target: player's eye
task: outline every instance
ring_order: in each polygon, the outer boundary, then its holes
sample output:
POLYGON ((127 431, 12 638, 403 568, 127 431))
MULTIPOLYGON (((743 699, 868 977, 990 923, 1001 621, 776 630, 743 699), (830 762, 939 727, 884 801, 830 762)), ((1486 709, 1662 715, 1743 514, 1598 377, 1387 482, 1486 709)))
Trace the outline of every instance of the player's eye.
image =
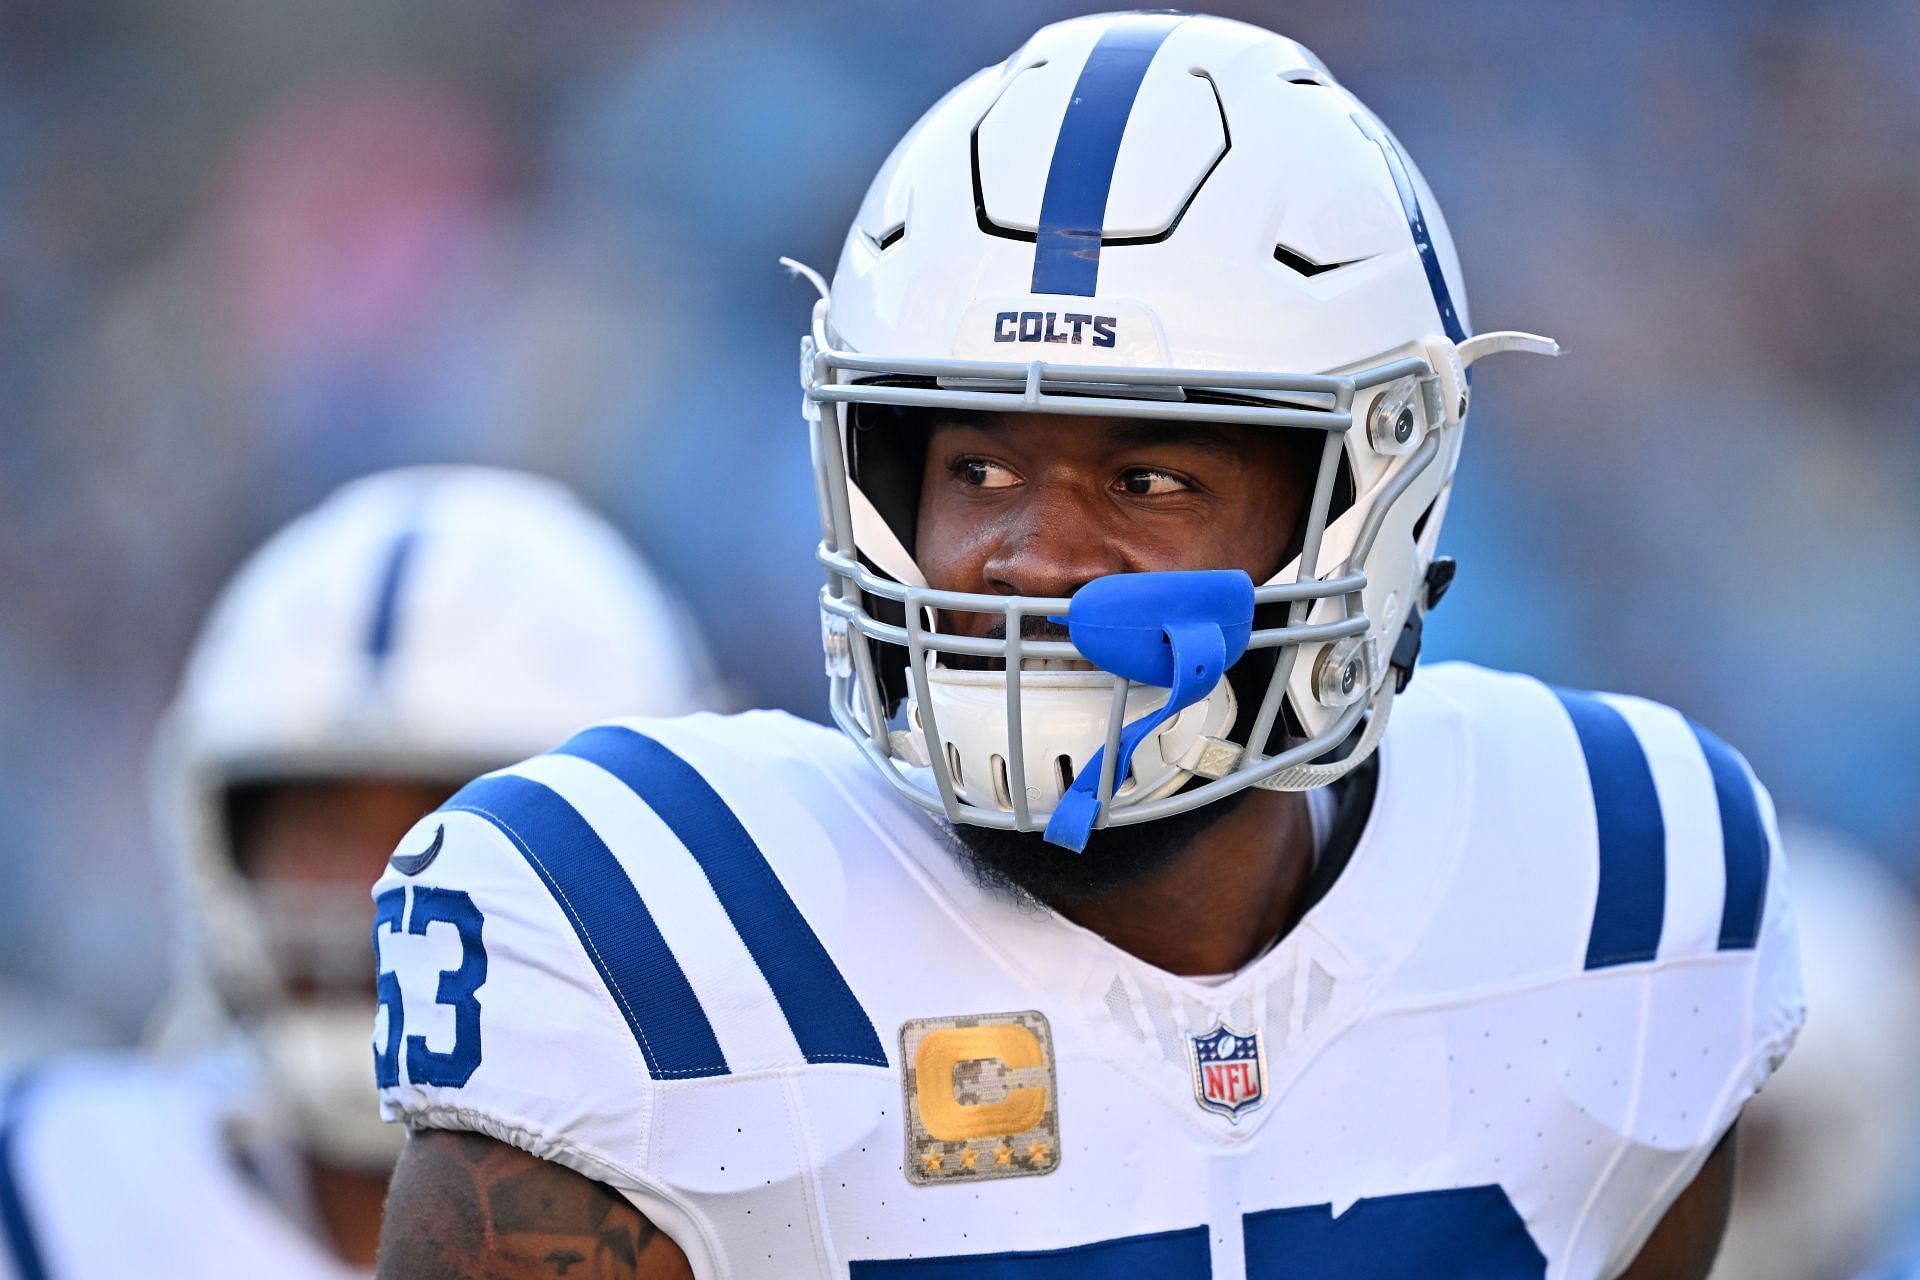
POLYGON ((1017 478, 1011 470, 1001 464, 978 458, 963 458, 956 464, 955 469, 964 483, 970 486, 985 488, 1003 488, 1017 483, 1017 478))
POLYGON ((1115 485, 1128 494, 1142 496, 1159 496, 1184 491, 1192 486, 1173 473, 1147 468, 1133 468, 1125 471, 1115 485))

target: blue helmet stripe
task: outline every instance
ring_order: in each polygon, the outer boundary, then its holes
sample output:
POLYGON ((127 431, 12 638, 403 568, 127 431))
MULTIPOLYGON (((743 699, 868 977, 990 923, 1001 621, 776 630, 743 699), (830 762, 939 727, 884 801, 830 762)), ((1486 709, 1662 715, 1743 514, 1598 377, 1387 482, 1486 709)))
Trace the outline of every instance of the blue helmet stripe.
POLYGON ((1101 36, 1083 66, 1065 112, 1050 163, 1037 229, 1031 292, 1089 296, 1095 295, 1106 209, 1121 141, 1145 72, 1167 36, 1187 15, 1135 14, 1117 18, 1101 36))
POLYGON ((554 750, 598 764, 641 797, 695 858, 775 997, 807 1062, 850 1063, 887 1067, 888 1060, 872 1022, 818 938, 739 819, 695 769, 662 744, 631 729, 601 725, 582 732, 554 750))
POLYGON ((1693 726, 1713 779, 1722 830, 1726 889, 1718 941, 1718 950, 1752 949, 1756 944, 1764 910, 1768 879, 1769 844, 1754 788, 1738 755, 1716 736, 1697 726, 1693 726))
POLYGON ((9 1089, 0 1112, 0 1234, 4 1234, 7 1255, 19 1280, 45 1280, 47 1273, 29 1215, 22 1196, 17 1165, 16 1144, 25 1101, 32 1086, 31 1077, 20 1077, 9 1089))
POLYGON ((1634 731, 1618 711, 1592 695, 1554 689, 1572 722, 1586 761, 1598 834, 1599 882, 1585 965, 1589 969, 1655 959, 1664 922, 1666 887, 1666 839, 1663 813, 1648 761, 1634 731))
POLYGON ((1391 138, 1362 112, 1356 111, 1352 117, 1363 133, 1378 146, 1384 157, 1393 181, 1417 251, 1420 257, 1445 335, 1456 344, 1464 342, 1467 336, 1457 313, 1437 250, 1430 233, 1416 190, 1402 158, 1391 138))
POLYGON ((366 639, 367 652, 376 670, 383 666, 393 648, 401 590, 418 540, 418 528, 409 526, 398 533, 389 544, 382 561, 373 614, 366 639))
POLYGON ((500 829, 516 846, 563 911, 630 1028, 654 1078, 679 1079, 725 1075, 730 1071, 714 1032, 686 976, 629 876, 589 823, 560 794, 533 780, 507 774, 483 776, 463 788, 442 806, 443 811, 474 813, 500 829))

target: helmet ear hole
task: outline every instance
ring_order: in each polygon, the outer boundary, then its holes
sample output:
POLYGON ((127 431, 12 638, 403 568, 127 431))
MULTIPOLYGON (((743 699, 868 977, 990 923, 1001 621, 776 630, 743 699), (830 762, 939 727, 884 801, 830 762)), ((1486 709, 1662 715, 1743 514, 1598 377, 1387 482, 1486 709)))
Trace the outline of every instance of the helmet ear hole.
POLYGON ((1434 502, 1429 504, 1417 519, 1412 527, 1411 536, 1417 544, 1420 540, 1426 527, 1437 506, 1437 498, 1434 502))
POLYGON ((1339 456, 1333 489, 1326 518, 1327 525, 1333 524, 1354 505, 1357 495, 1357 487, 1348 451, 1342 447, 1339 456))

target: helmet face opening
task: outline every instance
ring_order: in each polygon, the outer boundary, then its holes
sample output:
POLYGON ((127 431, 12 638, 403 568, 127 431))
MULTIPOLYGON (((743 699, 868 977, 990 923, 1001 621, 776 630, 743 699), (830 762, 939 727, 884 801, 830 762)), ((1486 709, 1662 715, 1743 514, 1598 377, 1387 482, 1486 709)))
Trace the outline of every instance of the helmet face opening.
MULTIPOLYGON (((847 464, 850 485, 858 489, 910 557, 916 557, 922 491, 931 439, 939 427, 975 423, 991 430, 1004 428, 1008 415, 967 410, 916 408, 865 402, 847 406, 847 464)), ((1300 514, 1279 529, 1280 549, 1269 564, 1272 570, 1296 560, 1306 537, 1307 489, 1317 471, 1324 432, 1317 428, 1231 427, 1217 433, 1239 445, 1246 433, 1267 432, 1278 438, 1271 441, 1287 453, 1284 473, 1301 487, 1300 514)), ((1355 497, 1352 463, 1344 446, 1338 453, 1333 497, 1327 518, 1330 523, 1352 506, 1355 497)), ((1194 403, 1237 403, 1217 393, 1192 392, 1185 398, 1194 403)), ((1109 422, 1091 411, 1085 415, 1059 415, 1063 421, 1109 422)), ((1276 401, 1245 401, 1255 407, 1309 408, 1276 401)), ((889 385, 877 380, 866 380, 866 385, 889 385)), ((1264 580, 1273 575, 1269 572, 1254 575, 1264 580)))
MULTIPOLYGON (((1102 780, 1099 826, 1142 821, 1188 809, 1253 785, 1316 785, 1363 720, 1381 663, 1361 597, 1367 579, 1361 568, 1382 523, 1370 519, 1337 564, 1325 553, 1329 525, 1354 509, 1354 471, 1346 449, 1356 397, 1370 403, 1382 388, 1434 376, 1424 358, 1404 358, 1347 376, 1032 365, 954 360, 880 360, 833 349, 823 302, 806 355, 818 488, 823 501, 822 604, 834 716, 903 793, 954 821, 1025 831, 1043 830, 1077 773, 1102 750, 1113 761, 1126 726, 1165 706, 1166 692, 1099 667, 1076 645, 1046 622, 1069 614, 1070 599, 944 591, 928 586, 914 557, 913 517, 926 441, 911 439, 910 413, 1052 413, 1319 432, 1323 439, 1310 501, 1288 566, 1253 592, 1257 619, 1239 675, 1171 717, 1102 780), (1338 667, 1334 677, 1318 679, 1322 717, 1308 734, 1298 712, 1282 717, 1303 648, 1338 667), (883 445, 872 437, 890 419, 902 436, 883 445)), ((1402 459, 1388 507, 1441 458, 1437 434, 1402 459)))
POLYGON ((364 939, 369 913, 366 885, 378 876, 397 843, 423 814, 433 810, 459 787, 461 780, 449 774, 436 778, 368 775, 357 777, 299 777, 228 783, 217 795, 215 854, 223 854, 235 873, 234 892, 245 897, 264 944, 262 980, 249 1001, 228 986, 242 1016, 256 1015, 255 1004, 309 1003, 330 998, 366 998, 368 986, 364 939))

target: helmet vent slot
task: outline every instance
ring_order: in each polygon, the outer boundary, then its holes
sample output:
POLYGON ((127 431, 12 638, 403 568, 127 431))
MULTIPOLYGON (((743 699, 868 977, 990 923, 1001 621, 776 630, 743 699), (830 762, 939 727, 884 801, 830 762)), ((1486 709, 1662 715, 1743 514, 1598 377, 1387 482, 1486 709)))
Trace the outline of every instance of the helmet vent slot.
POLYGON ((1067 755, 1062 754, 1056 757, 1054 763, 1060 794, 1064 795, 1070 790, 1075 772, 1073 763, 1067 755))
POLYGON ((1012 807, 1007 761, 997 753, 990 757, 990 769, 996 802, 1002 810, 1011 811, 1012 807))
POLYGON ((1434 503, 1430 503, 1417 519, 1413 526, 1411 535, 1414 541, 1419 541, 1430 518, 1433 514, 1437 503, 1437 498, 1434 503))
POLYGON ((877 233, 855 223, 854 231, 865 244, 874 252, 881 254, 904 237, 907 225, 903 221, 877 233))
POLYGON ((953 785, 957 788, 965 786, 960 756, 957 747, 950 741, 946 746, 947 762, 953 785))
POLYGON ((1319 263, 1284 245, 1276 245, 1274 252, 1275 260, 1298 274, 1308 278, 1368 260, 1364 258, 1330 263, 1319 263))

